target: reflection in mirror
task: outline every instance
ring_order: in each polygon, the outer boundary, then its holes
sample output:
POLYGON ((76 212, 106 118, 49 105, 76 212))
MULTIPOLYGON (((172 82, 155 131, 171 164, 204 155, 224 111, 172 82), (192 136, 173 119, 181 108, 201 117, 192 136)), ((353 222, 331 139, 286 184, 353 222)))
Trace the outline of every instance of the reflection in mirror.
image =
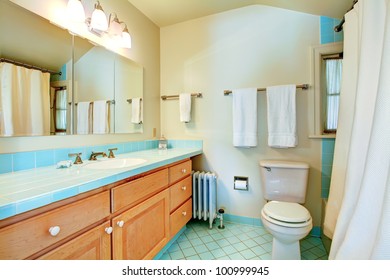
POLYGON ((61 106, 61 114, 55 107, 56 90, 63 90, 58 96, 67 96, 69 82, 66 69, 71 62, 72 46, 71 36, 68 32, 51 24, 46 20, 6 0, 0 0, 0 56, 3 60, 0 64, 0 136, 17 136, 48 135, 56 133, 56 125, 52 122, 62 117, 61 126, 58 122, 58 131, 62 132, 68 118, 67 113, 68 106, 61 106))
POLYGON ((132 61, 125 58, 116 54, 115 59, 115 133, 142 133, 143 131, 143 86, 143 68, 132 61), (134 99, 138 98, 138 100, 134 99))
POLYGON ((0 136, 63 135, 77 133, 77 123, 81 120, 77 118, 77 110, 87 103, 91 107, 93 102, 95 109, 95 118, 91 117, 83 118, 89 121, 83 133, 94 133, 93 122, 100 128, 95 133, 142 133, 143 124, 131 123, 132 106, 126 100, 143 96, 143 70, 141 66, 104 48, 91 44, 88 40, 72 35, 67 31, 52 24, 47 20, 7 0, 0 0, 0 57, 23 63, 23 66, 16 66, 12 63, 0 62, 0 136), (21 73, 17 83, 10 77, 9 72, 21 73), (32 82, 40 91, 28 91, 32 82), (9 86, 3 87, 8 84, 18 84, 18 88, 13 86, 11 92, 9 86), (33 81, 27 83, 25 77, 34 76, 33 81), (30 70, 31 66, 37 66, 40 70, 30 70), (42 68, 51 70, 49 74, 42 68), (71 83, 74 76, 75 82, 71 83), (72 58, 74 52, 74 64, 72 58), (75 92, 73 97, 73 87, 75 92))
POLYGON ((74 52, 75 56, 74 71, 74 85, 75 115, 75 132, 78 134, 99 134, 114 133, 114 127, 112 123, 114 120, 114 113, 115 109, 114 104, 114 54, 103 47, 93 45, 86 40, 75 37, 74 52))

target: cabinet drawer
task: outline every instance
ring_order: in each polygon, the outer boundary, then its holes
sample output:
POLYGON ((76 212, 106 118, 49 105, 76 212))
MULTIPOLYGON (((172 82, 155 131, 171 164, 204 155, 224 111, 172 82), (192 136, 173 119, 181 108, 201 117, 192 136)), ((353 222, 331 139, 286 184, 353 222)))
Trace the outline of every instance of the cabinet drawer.
POLYGON ((6 227, 0 230, 0 259, 23 259, 73 234, 106 217, 110 214, 110 207, 109 192, 107 191, 64 206, 59 208, 6 227), (59 227, 60 231, 57 235, 52 236, 48 230, 53 227, 59 227))
POLYGON ((187 161, 182 163, 171 167, 169 169, 169 183, 173 183, 191 174, 192 167, 192 163, 191 160, 189 160, 187 161))
POLYGON ((192 180, 191 176, 190 176, 175 184, 170 187, 170 211, 172 211, 175 209, 188 199, 192 194, 192 180))
POLYGON ((168 183, 168 169, 164 169, 130 182, 119 186, 112 189, 112 196, 113 202, 112 211, 113 213, 123 208, 128 208, 134 206, 140 202, 148 198, 152 195, 167 187, 168 183))
POLYGON ((186 202, 170 215, 170 232, 172 238, 192 217, 192 200, 191 198, 186 202))
POLYGON ((111 236, 105 230, 110 227, 110 222, 108 221, 98 226, 81 235, 59 247, 40 257, 39 259, 44 260, 111 260, 111 236))

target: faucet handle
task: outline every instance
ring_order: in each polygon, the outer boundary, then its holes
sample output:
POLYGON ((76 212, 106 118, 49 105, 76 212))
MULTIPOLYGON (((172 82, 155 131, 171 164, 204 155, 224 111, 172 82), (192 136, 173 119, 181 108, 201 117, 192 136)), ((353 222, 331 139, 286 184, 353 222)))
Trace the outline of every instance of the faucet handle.
POLYGON ((83 162, 80 156, 81 156, 82 153, 72 153, 67 155, 70 157, 76 157, 74 163, 75 164, 82 164, 83 162))
POLYGON ((108 158, 115 158, 115 156, 113 152, 114 151, 118 150, 118 148, 110 148, 112 149, 108 149, 109 153, 108 158))

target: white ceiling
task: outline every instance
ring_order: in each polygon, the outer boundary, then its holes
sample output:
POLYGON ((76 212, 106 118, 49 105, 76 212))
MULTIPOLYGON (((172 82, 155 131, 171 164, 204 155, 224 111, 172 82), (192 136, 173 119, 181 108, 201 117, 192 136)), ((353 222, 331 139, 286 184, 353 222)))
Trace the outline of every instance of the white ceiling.
POLYGON ((341 19, 346 12, 351 8, 353 0, 127 0, 144 14, 158 26, 162 27, 193 19, 242 7, 256 4, 267 5, 311 14, 320 15, 341 19))

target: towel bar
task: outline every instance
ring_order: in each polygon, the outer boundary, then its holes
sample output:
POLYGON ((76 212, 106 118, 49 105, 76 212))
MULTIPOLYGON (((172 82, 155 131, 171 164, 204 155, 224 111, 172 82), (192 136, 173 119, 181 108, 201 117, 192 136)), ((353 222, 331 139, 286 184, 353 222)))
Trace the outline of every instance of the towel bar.
MULTIPOLYGON (((127 99, 127 102, 131 104, 132 103, 132 99, 127 99)), ((142 98, 140 98, 140 101, 142 101, 142 98)))
MULTIPOLYGON (((163 100, 171 99, 175 99, 179 98, 179 95, 162 95, 161 98, 163 100)), ((202 93, 191 93, 191 96, 194 97, 201 98, 203 97, 202 93)))
MULTIPOLYGON (((108 100, 107 103, 110 104, 115 104, 115 100, 108 100)), ((77 107, 78 103, 78 102, 76 102, 75 104, 77 107)), ((91 101, 90 104, 93 104, 93 101, 91 101)), ((71 105, 71 102, 69 102, 69 105, 71 105)))
MULTIPOLYGON (((309 84, 303 84, 301 85, 297 85, 296 88, 298 88, 306 90, 309 88, 309 84)), ((230 95, 232 92, 232 90, 224 90, 224 95, 230 95)), ((266 88, 257 88, 257 91, 266 91, 266 88)))

